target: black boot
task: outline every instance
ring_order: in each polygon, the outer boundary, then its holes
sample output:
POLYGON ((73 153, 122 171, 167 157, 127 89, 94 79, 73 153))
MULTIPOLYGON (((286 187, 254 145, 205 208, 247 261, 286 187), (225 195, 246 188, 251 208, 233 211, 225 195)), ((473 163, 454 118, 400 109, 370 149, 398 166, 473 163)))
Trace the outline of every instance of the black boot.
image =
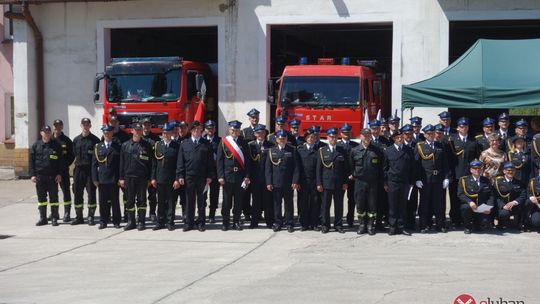
POLYGON ((357 232, 358 235, 364 234, 368 232, 366 220, 364 217, 360 217, 358 218, 359 222, 359 226, 357 232))
POLYGON ((88 219, 88 225, 92 226, 95 225, 95 218, 94 220, 95 210, 97 209, 93 208, 89 208, 88 211, 88 216, 87 221, 88 219))
POLYGON ((48 224, 47 215, 47 207, 46 205, 44 206, 38 206, 39 214, 40 215, 39 220, 40 221, 36 222, 36 226, 41 226, 46 225, 48 224))
POLYGON ((367 226, 367 231, 369 235, 375 235, 375 218, 369 218, 367 226))
POLYGON ((70 213, 71 207, 71 205, 64 205, 64 211, 63 222, 66 223, 71 221, 70 213))
POLYGON ((71 225, 75 225, 82 224, 84 223, 83 214, 83 209, 81 208, 76 208, 75 211, 76 215, 75 220, 71 222, 71 225))
POLYGON ((124 231, 132 230, 132 229, 136 228, 136 224, 135 215, 134 211, 126 211, 125 214, 127 218, 127 223, 125 227, 124 226, 124 231))
POLYGON ((215 217, 216 210, 214 209, 210 209, 209 216, 209 221, 210 223, 214 223, 216 222, 215 217))
POLYGON ((144 210, 138 210, 138 217, 137 230, 141 231, 144 230, 145 230, 145 220, 146 210, 142 209, 144 210))
POLYGON ((58 226, 59 213, 58 209, 60 208, 57 206, 51 206, 52 226, 58 226))

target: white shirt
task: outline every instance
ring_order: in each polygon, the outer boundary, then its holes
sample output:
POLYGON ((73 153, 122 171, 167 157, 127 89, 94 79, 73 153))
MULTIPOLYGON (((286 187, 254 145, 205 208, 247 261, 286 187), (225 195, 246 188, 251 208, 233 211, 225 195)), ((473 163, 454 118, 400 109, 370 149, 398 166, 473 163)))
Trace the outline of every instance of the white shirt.
POLYGON ((460 135, 460 137, 461 141, 466 142, 467 138, 467 136, 464 136, 460 135))
POLYGON ((201 138, 200 137, 196 138, 195 137, 191 137, 191 138, 193 142, 194 143, 198 143, 199 142, 201 138))
POLYGON ((403 147, 396 144, 394 144, 394 145, 398 151, 404 150, 403 149, 403 147))
POLYGON ((112 141, 104 141, 105 144, 107 149, 109 149, 111 147, 112 141))

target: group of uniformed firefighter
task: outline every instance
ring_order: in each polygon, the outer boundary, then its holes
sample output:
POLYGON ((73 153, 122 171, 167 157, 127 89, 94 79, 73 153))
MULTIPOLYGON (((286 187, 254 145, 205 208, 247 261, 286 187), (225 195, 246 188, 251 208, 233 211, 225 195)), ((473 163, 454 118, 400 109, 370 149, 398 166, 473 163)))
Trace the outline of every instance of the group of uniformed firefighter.
POLYGON ((242 230, 245 223, 251 230, 262 224, 276 231, 283 229, 293 233, 298 225, 301 231, 312 230, 327 233, 332 229, 340 233, 354 229, 360 234, 372 234, 386 230, 390 235, 399 234, 409 235, 417 229, 421 233, 442 232, 462 226, 465 233, 490 228, 504 229, 511 226, 524 231, 538 230, 540 226, 540 134, 530 134, 526 120, 516 121, 514 130, 510 130, 509 116, 504 112, 496 120, 487 117, 483 122, 483 133, 476 136, 469 135, 469 120, 463 117, 457 120, 457 129, 452 129, 450 112, 439 113, 440 124, 422 126, 422 118, 414 117, 400 128, 399 117, 370 121, 368 127, 361 130, 358 141, 351 139, 352 127, 348 124, 326 130, 327 144, 320 140, 320 126, 312 126, 300 134, 301 120, 276 117, 275 133, 268 134, 267 127, 259 123, 259 111, 253 109, 247 113, 250 125, 242 130, 240 121, 229 121, 228 136, 218 138, 214 121, 188 123, 173 121, 163 124, 161 137, 151 132, 152 122, 149 118, 130 126, 131 136, 119 127, 118 118, 112 115, 108 124, 101 127, 101 140, 91 132, 90 118, 81 119, 82 132, 71 141, 63 132, 63 123, 59 119, 41 129, 40 138, 31 148, 30 173, 37 190, 39 219, 36 225, 59 225, 59 184, 63 194, 64 222, 73 225, 83 224, 84 191, 87 195, 87 224, 96 225, 95 212, 99 204, 99 230, 111 224, 118 229, 124 220, 123 230, 145 230, 147 214, 155 229, 175 230, 177 202, 180 200, 183 231, 194 230, 205 231, 207 223, 215 224, 221 187, 222 191, 221 230, 242 230), (449 224, 446 218, 446 189, 450 201, 449 224), (69 168, 74 162, 73 184, 71 189, 69 168), (347 210, 343 210, 345 193, 347 197, 347 210), (71 205, 75 209, 75 218, 71 218, 71 205), (297 195, 295 217, 295 191, 297 195), (50 217, 46 216, 50 204, 50 217), (120 196, 124 207, 122 212, 120 196))

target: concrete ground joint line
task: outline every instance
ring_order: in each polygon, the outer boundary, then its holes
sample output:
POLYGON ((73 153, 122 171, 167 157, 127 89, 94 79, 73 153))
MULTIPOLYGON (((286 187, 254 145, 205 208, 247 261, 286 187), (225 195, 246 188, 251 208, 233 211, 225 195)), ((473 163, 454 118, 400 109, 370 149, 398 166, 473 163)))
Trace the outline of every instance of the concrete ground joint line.
POLYGON ((160 302, 173 295, 186 289, 207 278, 219 272, 236 263, 252 253, 253 252, 260 248, 273 238, 277 233, 272 233, 269 237, 259 244, 245 253, 229 262, 208 273, 197 279, 196 279, 189 283, 167 294, 151 303, 155 304, 160 302))
POLYGON ((6 268, 2 269, 0 269, 0 273, 6 272, 10 270, 16 269, 24 266, 33 264, 52 258, 59 256, 66 253, 74 251, 81 248, 96 244, 101 241, 106 240, 120 234, 124 232, 125 231, 122 231, 115 233, 103 238, 95 240, 91 242, 80 245, 57 253, 40 258, 33 260, 20 264, 6 268))
MULTIPOLYGON (((19 203, 23 202, 27 200, 29 200, 35 197, 37 198, 37 196, 36 195, 32 195, 24 198, 21 198, 13 202, 8 202, 6 205, 0 206, 0 209, 13 205, 19 203)), ((32 204, 34 202, 28 202, 28 204, 32 204)))

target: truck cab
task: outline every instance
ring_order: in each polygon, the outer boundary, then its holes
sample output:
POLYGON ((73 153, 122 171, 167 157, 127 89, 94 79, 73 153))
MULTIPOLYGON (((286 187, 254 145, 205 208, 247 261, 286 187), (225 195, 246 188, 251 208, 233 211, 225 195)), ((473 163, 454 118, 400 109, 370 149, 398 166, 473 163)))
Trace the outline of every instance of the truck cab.
MULTIPOLYGON (((208 86, 214 80, 209 64, 184 60, 179 57, 144 57, 142 58, 114 58, 106 68, 105 73, 97 75, 94 86, 95 95, 94 101, 100 100, 99 91, 99 82, 104 79, 104 95, 102 101, 104 107, 103 124, 108 123, 110 114, 116 114, 121 127, 128 129, 132 123, 139 122, 149 116, 152 120, 152 128, 154 132, 160 133, 159 127, 168 121, 175 120, 192 122, 200 102, 203 98, 206 105, 213 104, 217 102, 212 90, 206 95, 206 99, 201 95, 200 86, 208 86)), ((206 111, 204 120, 214 118, 215 114, 211 111, 206 111)), ((206 108, 215 109, 215 105, 206 108)))
POLYGON ((358 65, 349 65, 349 58, 343 58, 341 64, 335 64, 334 58, 319 58, 317 64, 308 64, 304 56, 298 65, 286 66, 279 80, 279 87, 276 101, 274 97, 274 81, 269 81, 269 102, 276 105, 276 116, 285 115, 289 121, 295 118, 301 120, 302 131, 314 125, 320 125, 323 131, 333 126, 338 127, 345 123, 352 125, 353 129, 353 136, 359 136, 364 119, 375 118, 378 110, 384 107, 384 75, 375 73, 374 62, 358 61, 358 65), (368 118, 363 116, 367 107, 368 118))

